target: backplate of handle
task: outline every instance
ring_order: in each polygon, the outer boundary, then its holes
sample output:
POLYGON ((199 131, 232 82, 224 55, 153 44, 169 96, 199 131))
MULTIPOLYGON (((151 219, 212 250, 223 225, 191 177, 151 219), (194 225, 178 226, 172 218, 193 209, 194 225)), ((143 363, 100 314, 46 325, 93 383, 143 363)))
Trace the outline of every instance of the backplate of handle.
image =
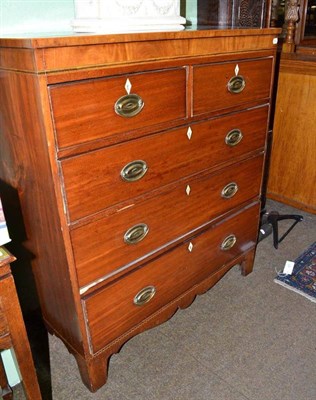
POLYGON ((116 114, 125 118, 130 118, 135 116, 140 113, 144 106, 144 102, 143 100, 139 95, 135 94, 128 94, 119 98, 116 102, 114 106, 114 107, 116 114))
POLYGON ((233 147, 240 143, 243 138, 243 134, 242 134, 241 130, 237 129, 232 129, 234 130, 229 131, 226 136, 225 138, 225 142, 228 146, 233 147))
POLYGON ((134 244, 138 243, 144 239, 148 233, 149 229, 148 225, 144 223, 140 223, 128 229, 124 235, 124 242, 128 244, 134 244))
POLYGON ((156 292, 156 288, 153 286, 147 286, 139 291, 135 296, 134 299, 134 304, 138 306, 141 306, 149 302, 154 296, 156 292))
POLYGON ((237 240, 236 236, 232 234, 228 236, 227 236, 223 241, 221 245, 221 249, 225 251, 230 250, 235 244, 237 240))
POLYGON ((134 160, 123 167, 120 173, 121 176, 124 181, 128 182, 132 182, 140 180, 146 173, 148 169, 147 163, 145 161, 141 160, 134 160))
POLYGON ((228 82, 228 83, 227 87, 229 92, 235 94, 241 93, 244 89, 246 85, 246 82, 242 75, 236 75, 238 76, 233 76, 228 82))
POLYGON ((232 198, 237 192, 238 190, 238 185, 234 182, 230 182, 223 188, 221 192, 221 196, 226 199, 232 198))

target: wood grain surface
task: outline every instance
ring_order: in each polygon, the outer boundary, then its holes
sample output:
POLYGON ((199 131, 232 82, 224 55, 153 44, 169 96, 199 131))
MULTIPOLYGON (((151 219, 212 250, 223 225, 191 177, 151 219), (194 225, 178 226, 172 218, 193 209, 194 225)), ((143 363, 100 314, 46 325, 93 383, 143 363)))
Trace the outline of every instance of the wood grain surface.
POLYGON ((240 106, 244 103, 258 99, 270 98, 271 75, 273 64, 273 57, 261 60, 241 61, 236 61, 232 63, 214 64, 198 66, 194 67, 193 76, 193 115, 199 115, 208 112, 210 109, 215 110, 222 110, 228 107, 240 106), (239 94, 231 93, 227 90, 227 86, 230 79, 238 75, 242 76, 245 81, 245 89, 239 94))
POLYGON ((8 221, 23 232, 15 246, 21 246, 30 256, 44 320, 49 331, 59 336, 76 358, 83 382, 93 392, 106 382, 108 359, 131 337, 171 318, 178 308, 188 307, 196 296, 211 288, 234 264, 239 263, 244 276, 251 272, 254 259, 260 207, 259 201, 276 43, 277 29, 192 30, 182 32, 142 33, 116 35, 20 36, 0 39, 0 83, 1 117, 0 148, 0 189, 7 194, 6 204, 12 204, 14 194, 22 212, 8 221), (142 112, 126 120, 114 112, 115 101, 129 92, 125 85, 128 77, 132 86, 130 93, 140 95, 145 103, 142 112), (148 172, 137 182, 124 182, 120 175, 122 168, 137 158, 148 163, 148 172), (134 245, 125 244, 123 237, 127 230, 137 223, 148 223, 149 230, 145 239, 134 245), (142 308, 134 308, 133 297, 146 285, 154 285, 158 290, 152 301, 142 308), (246 88, 239 94, 230 94, 227 89, 228 80, 237 74, 245 76, 246 88), (229 147, 224 140, 231 129, 241 129, 243 138, 235 147, 229 147), (222 188, 230 183, 238 184, 238 192, 230 199, 221 198, 222 188), (222 241, 230 234, 236 234, 237 244, 227 252, 220 249, 222 241), (187 249, 191 240, 193 249, 187 249))
POLYGON ((122 76, 63 85, 51 86, 50 91, 58 145, 61 148, 104 137, 111 136, 128 131, 133 131, 143 127, 155 125, 173 120, 184 120, 187 116, 186 93, 186 68, 127 75, 122 76), (114 106, 118 99, 127 94, 126 84, 128 78, 131 85, 131 92, 140 96, 144 103, 144 107, 138 115, 129 118, 125 118, 115 113, 114 106))
POLYGON ((312 213, 316 213, 316 160, 315 156, 316 144, 316 128, 315 124, 316 94, 316 60, 313 64, 315 73, 301 73, 301 69, 304 69, 304 61, 300 61, 299 69, 295 71, 292 66, 287 73, 286 66, 282 66, 279 78, 276 110, 273 131, 273 141, 268 188, 268 197, 294 206, 312 213))
POLYGON ((258 208, 255 206, 196 237, 189 239, 193 246, 192 251, 188 249, 189 241, 172 251, 114 283, 89 298, 85 302, 89 324, 89 330, 94 353, 148 316, 174 299, 195 284, 216 272, 221 266, 255 245, 257 233, 258 208), (156 289, 156 294, 151 301, 142 306, 138 306, 133 303, 134 297, 142 288, 153 285, 156 289), (222 241, 230 234, 236 235, 237 241, 232 249, 227 251, 221 250, 222 241))
POLYGON ((112 205, 140 195, 157 188, 185 177, 226 162, 233 162, 236 158, 244 156, 256 150, 263 149, 266 136, 268 107, 263 107, 218 118, 150 136, 63 160, 61 166, 69 215, 71 222, 102 210, 112 205), (148 167, 148 171, 139 181, 127 182, 121 178, 120 173, 123 167, 134 160, 144 160, 148 167), (240 129, 243 137, 240 143, 233 147, 228 146, 225 142, 226 134, 234 129, 240 129), (187 135, 189 126, 192 132, 190 140, 187 135), (108 190, 109 186, 116 190, 108 190), (98 196, 94 196, 97 191, 98 196))
POLYGON ((202 225, 209 223, 216 217, 252 199, 257 198, 260 191, 262 171, 263 157, 259 156, 235 165, 227 167, 214 174, 184 180, 175 187, 167 190, 159 195, 133 206, 125 208, 111 216, 97 220, 72 231, 71 234, 78 275, 79 285, 83 286, 101 278, 128 264, 137 262, 171 242, 179 238, 187 237, 190 232, 202 225), (125 243, 123 238, 126 231, 130 228, 143 222, 148 225, 149 231, 147 235, 141 242, 131 245, 125 243), (231 199, 224 199, 221 194, 223 187, 232 182, 237 184, 239 190, 231 199), (91 233, 99 240, 91 240, 91 233), (190 187, 189 196, 186 191, 188 186, 190 187))

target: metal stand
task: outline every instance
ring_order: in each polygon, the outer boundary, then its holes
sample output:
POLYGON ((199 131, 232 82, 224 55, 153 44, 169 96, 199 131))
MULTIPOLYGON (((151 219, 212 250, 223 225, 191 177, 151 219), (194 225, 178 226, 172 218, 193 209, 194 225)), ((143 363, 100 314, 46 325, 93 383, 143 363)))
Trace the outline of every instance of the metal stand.
POLYGON ((268 236, 273 232, 273 243, 275 248, 278 249, 278 244, 282 242, 285 237, 287 236, 297 223, 303 220, 303 216, 294 214, 290 215, 281 215, 276 211, 272 211, 270 212, 263 212, 261 219, 261 224, 259 232, 258 242, 262 240, 268 236), (278 222, 282 220, 287 220, 290 219, 295 221, 279 239, 279 233, 278 222))

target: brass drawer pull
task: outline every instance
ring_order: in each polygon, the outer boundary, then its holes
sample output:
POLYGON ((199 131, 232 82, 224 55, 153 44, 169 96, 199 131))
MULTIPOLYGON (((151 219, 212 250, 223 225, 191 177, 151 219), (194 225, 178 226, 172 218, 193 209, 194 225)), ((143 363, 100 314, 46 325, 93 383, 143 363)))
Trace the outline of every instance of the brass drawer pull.
POLYGON ((116 114, 117 114, 125 118, 129 118, 135 116, 140 113, 144 106, 144 102, 140 96, 136 94, 129 94, 121 97, 117 100, 114 107, 115 109, 116 114))
POLYGON ((141 241, 145 238, 149 231, 149 228, 147 224, 141 223, 129 228, 124 235, 124 242, 128 244, 135 244, 141 241))
POLYGON ((238 190, 238 186, 235 182, 231 182, 224 187, 221 192, 221 196, 226 199, 230 199, 231 198, 236 194, 238 190))
POLYGON ((137 293, 134 298, 134 304, 138 306, 141 306, 149 302, 154 296, 156 292, 156 290, 154 286, 149 286, 144 288, 137 293))
POLYGON ((237 240, 236 236, 232 234, 228 236, 223 240, 223 241, 221 245, 221 250, 222 250, 226 251, 231 249, 235 244, 237 240))
POLYGON ((236 75, 238 76, 233 76, 229 81, 227 87, 229 92, 235 94, 241 93, 244 89, 246 85, 245 79, 240 75, 236 75))
POLYGON ((241 130, 237 129, 232 129, 234 130, 229 131, 226 136, 225 138, 225 142, 228 146, 233 147, 240 143, 243 138, 243 134, 242 134, 241 130))
POLYGON ((131 162, 124 166, 120 173, 122 179, 128 182, 131 182, 139 180, 145 175, 148 169, 147 163, 145 161, 141 160, 136 160, 131 162))

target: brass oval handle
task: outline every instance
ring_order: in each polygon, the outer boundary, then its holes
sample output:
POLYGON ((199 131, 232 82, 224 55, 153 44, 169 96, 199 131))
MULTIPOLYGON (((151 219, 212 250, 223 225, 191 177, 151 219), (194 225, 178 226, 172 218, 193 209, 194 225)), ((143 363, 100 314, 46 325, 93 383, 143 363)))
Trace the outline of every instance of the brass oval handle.
POLYGON ((141 306, 149 302, 154 296, 156 292, 156 288, 153 286, 147 286, 139 291, 135 296, 134 299, 134 304, 138 306, 141 306))
POLYGON ((122 179, 128 182, 131 182, 139 180, 145 175, 148 169, 147 163, 145 161, 141 160, 135 160, 131 162, 124 166, 120 173, 122 179))
POLYGON ((228 146, 233 147, 240 143, 243 138, 243 134, 242 134, 241 130, 237 129, 232 129, 234 130, 229 131, 226 136, 225 138, 225 142, 228 146))
POLYGON ((233 76, 229 81, 227 87, 229 92, 235 94, 241 93, 244 89, 246 85, 246 82, 242 75, 236 75, 238 76, 233 76))
POLYGON ((235 244, 237 240, 236 236, 232 234, 228 236, 223 240, 223 241, 221 245, 221 250, 222 250, 226 251, 231 249, 235 244))
POLYGON ((231 182, 225 186, 222 190, 221 193, 221 197, 226 198, 224 199, 229 199, 231 198, 237 193, 238 189, 238 185, 234 182, 231 182))
POLYGON ((147 224, 141 223, 140 223, 128 229, 124 235, 124 242, 128 244, 134 244, 138 243, 144 239, 148 233, 149 232, 149 228, 147 224))
POLYGON ((136 94, 129 94, 121 97, 117 100, 114 106, 115 112, 119 115, 125 118, 129 118, 135 116, 140 113, 144 106, 144 102, 140 96, 136 94))

